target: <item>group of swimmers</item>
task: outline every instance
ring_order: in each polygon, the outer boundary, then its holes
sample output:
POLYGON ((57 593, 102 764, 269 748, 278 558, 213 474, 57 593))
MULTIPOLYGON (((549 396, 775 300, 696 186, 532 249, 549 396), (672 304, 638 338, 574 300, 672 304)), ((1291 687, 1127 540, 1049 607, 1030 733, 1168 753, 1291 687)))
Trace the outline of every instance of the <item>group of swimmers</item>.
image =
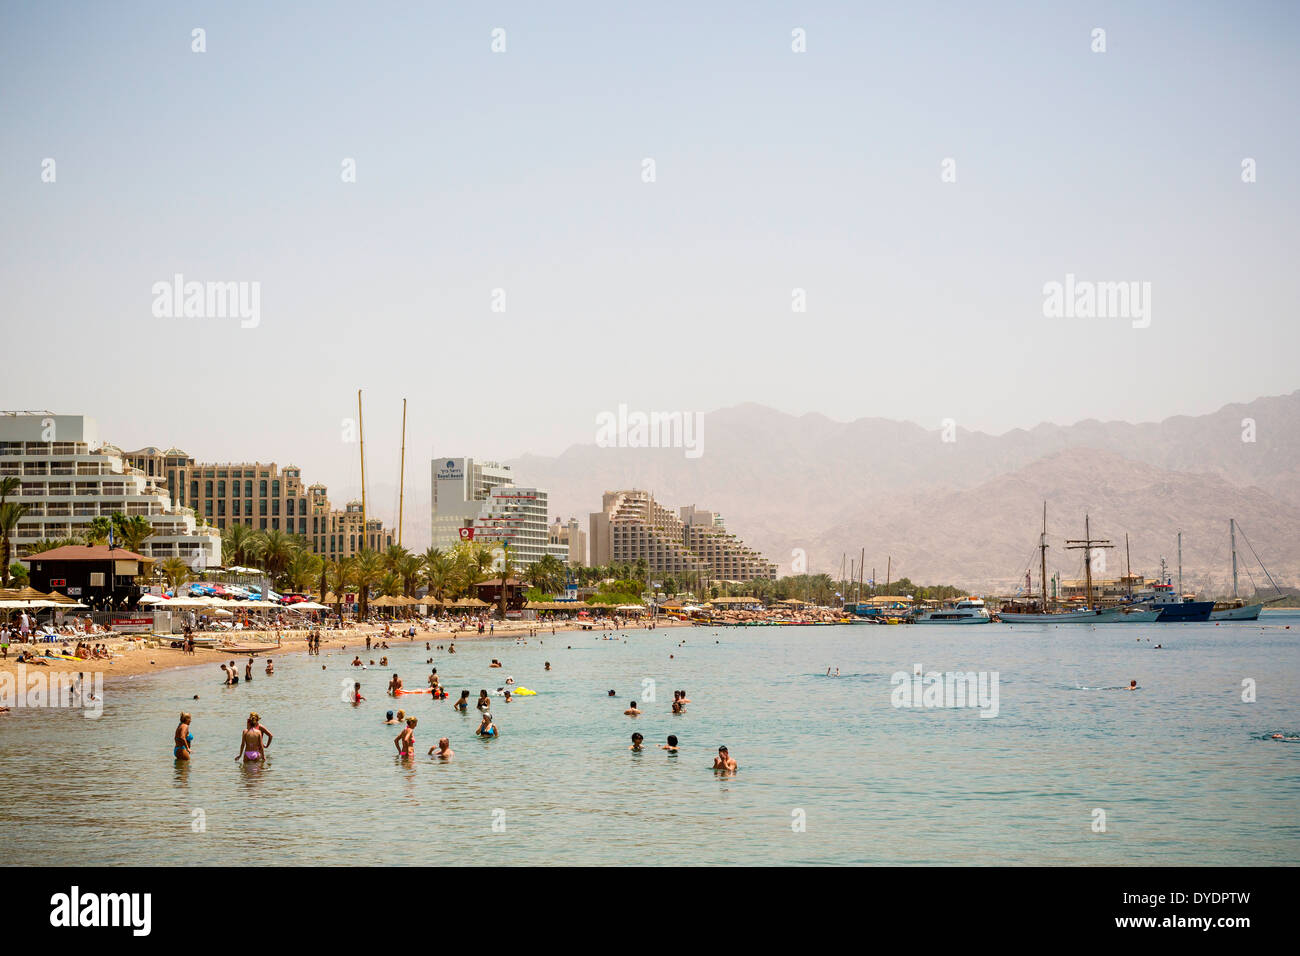
MULTIPOLYGON (((240 680, 237 663, 233 660, 228 665, 223 663, 219 666, 225 675, 224 684, 228 686, 237 685, 240 680)), ((244 680, 249 683, 253 678, 254 658, 250 656, 245 666, 244 680)), ((272 659, 268 658, 266 662, 265 673, 269 676, 274 674, 274 664, 272 659)))
MULTIPOLYGON (((254 711, 249 714, 245 727, 241 734, 239 753, 235 760, 248 763, 265 761, 266 751, 273 739, 271 732, 261 723, 259 714, 254 711)), ((192 713, 182 711, 174 736, 174 759, 180 761, 191 761, 194 742, 194 736, 190 728, 192 721, 192 713)))

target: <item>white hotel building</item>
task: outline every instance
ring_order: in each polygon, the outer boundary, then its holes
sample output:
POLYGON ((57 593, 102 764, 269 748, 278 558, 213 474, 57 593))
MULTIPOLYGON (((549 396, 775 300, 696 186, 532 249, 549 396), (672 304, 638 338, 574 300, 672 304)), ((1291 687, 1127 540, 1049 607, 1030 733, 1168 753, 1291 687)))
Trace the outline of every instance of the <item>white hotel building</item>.
POLYGON ((511 469, 496 462, 481 462, 471 458, 439 458, 432 461, 432 545, 445 551, 464 539, 491 545, 504 543, 509 546, 513 563, 521 571, 550 552, 564 562, 568 559, 568 546, 551 544, 547 493, 541 489, 515 486, 511 469))
POLYGON ((159 477, 151 477, 127 463, 122 450, 99 439, 95 420, 81 415, 58 415, 41 411, 0 412, 0 477, 18 477, 21 483, 18 495, 11 499, 28 506, 11 541, 15 558, 25 556, 27 546, 41 539, 60 539, 83 535, 92 519, 117 514, 146 517, 155 532, 142 544, 143 555, 159 559, 178 556, 191 564, 200 559, 208 567, 221 566, 221 540, 216 528, 200 527, 192 510, 174 506, 159 477))

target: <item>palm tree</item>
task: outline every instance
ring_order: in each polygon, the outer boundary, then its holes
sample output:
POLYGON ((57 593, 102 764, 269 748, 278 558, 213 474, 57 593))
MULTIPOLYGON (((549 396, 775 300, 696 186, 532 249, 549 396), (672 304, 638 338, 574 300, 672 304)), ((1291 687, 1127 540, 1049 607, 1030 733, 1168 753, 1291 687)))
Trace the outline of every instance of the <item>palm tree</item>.
POLYGON ((164 579, 172 589, 177 589, 189 580, 189 566, 184 560, 178 557, 169 557, 162 562, 160 569, 164 579))
POLYGON ((0 586, 8 588, 11 572, 11 538, 16 532, 19 521, 29 509, 24 503, 6 501, 8 497, 17 495, 21 489, 21 480, 16 477, 6 477, 0 480, 0 586))
POLYGON ((262 568, 273 581, 284 573, 297 550, 291 536, 278 529, 272 529, 259 534, 256 543, 256 552, 261 562, 262 568))
POLYGON ((251 526, 235 522, 225 529, 222 535, 222 561, 228 566, 245 566, 251 562, 256 552, 257 535, 251 526))
POLYGON ((376 588, 382 596, 397 596, 402 593, 403 587, 401 577, 396 573, 392 571, 385 571, 376 588))
POLYGON ((68 538, 52 539, 41 539, 26 546, 26 550, 27 556, 45 552, 69 545, 78 545, 82 543, 81 539, 73 537, 68 538))
POLYGON ((341 561, 335 561, 330 563, 328 574, 329 584, 336 598, 336 605, 341 607, 344 595, 353 581, 353 568, 354 562, 352 558, 348 558, 341 561))
POLYGON ((89 522, 84 533, 87 544, 94 546, 107 544, 110 531, 114 526, 112 521, 107 517, 98 515, 89 522))
POLYGON ((294 591, 300 593, 307 592, 320 573, 323 562, 318 556, 308 551, 301 550, 294 553, 286 569, 287 575, 293 586, 294 591))
POLYGON ((361 619, 365 619, 368 609, 370 592, 382 579, 385 570, 383 557, 376 552, 366 549, 353 557, 353 580, 358 589, 359 612, 361 619))
POLYGON ((154 529, 152 525, 144 516, 135 515, 122 521, 120 526, 122 545, 127 550, 138 553, 145 540, 154 534, 154 529))
POLYGON ((455 555, 432 548, 426 552, 424 560, 425 578, 429 593, 440 600, 445 598, 447 592, 455 587, 457 570, 455 555))

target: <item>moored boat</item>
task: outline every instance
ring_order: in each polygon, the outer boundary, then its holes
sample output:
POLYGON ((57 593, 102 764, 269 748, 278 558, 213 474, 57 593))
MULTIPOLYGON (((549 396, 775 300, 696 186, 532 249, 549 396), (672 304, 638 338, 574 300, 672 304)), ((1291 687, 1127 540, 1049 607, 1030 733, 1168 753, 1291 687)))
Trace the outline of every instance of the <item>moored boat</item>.
POLYGON ((914 619, 915 624, 981 624, 991 622, 991 617, 984 601, 978 598, 966 598, 951 605, 921 612, 914 619))

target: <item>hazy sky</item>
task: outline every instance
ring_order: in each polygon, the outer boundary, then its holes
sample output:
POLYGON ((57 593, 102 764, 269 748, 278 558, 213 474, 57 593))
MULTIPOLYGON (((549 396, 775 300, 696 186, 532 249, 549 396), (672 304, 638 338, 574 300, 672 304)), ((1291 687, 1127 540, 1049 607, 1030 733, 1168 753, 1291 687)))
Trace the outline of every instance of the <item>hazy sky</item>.
POLYGON ((343 427, 364 387, 371 467, 396 472, 401 399, 409 398, 408 473, 426 487, 430 453, 505 457, 593 441, 597 412, 618 407, 701 412, 747 400, 843 420, 874 415, 993 431, 1086 418, 1152 420, 1297 388, 1298 28, 1296 4, 606 3, 323 3, 301 8, 255 3, 6 4, 0 10, 0 284, 4 353, 0 406, 94 415, 104 435, 125 446, 178 444, 203 460, 293 460, 340 498, 358 473, 343 427), (155 318, 153 285, 180 272, 187 280, 260 282, 259 325, 244 330, 236 318, 155 318), (1044 318, 1043 286, 1073 273, 1082 280, 1150 282, 1150 327, 1122 318, 1044 318), (806 290, 807 312, 791 311, 794 288, 806 290), (1244 158, 1256 160, 1257 182, 1242 182, 1244 158), (792 30, 806 30, 806 53, 792 51, 792 30), (192 52, 194 28, 206 30, 206 53, 192 52), (1105 29, 1105 53, 1093 52, 1093 29, 1105 29), (493 289, 505 289, 505 312, 493 312, 493 289), (505 52, 493 53, 493 29, 504 29, 505 52), (42 182, 44 159, 55 160, 55 182, 42 182), (342 181, 346 159, 356 160, 356 182, 342 181), (951 157, 957 181, 940 177, 951 157))

